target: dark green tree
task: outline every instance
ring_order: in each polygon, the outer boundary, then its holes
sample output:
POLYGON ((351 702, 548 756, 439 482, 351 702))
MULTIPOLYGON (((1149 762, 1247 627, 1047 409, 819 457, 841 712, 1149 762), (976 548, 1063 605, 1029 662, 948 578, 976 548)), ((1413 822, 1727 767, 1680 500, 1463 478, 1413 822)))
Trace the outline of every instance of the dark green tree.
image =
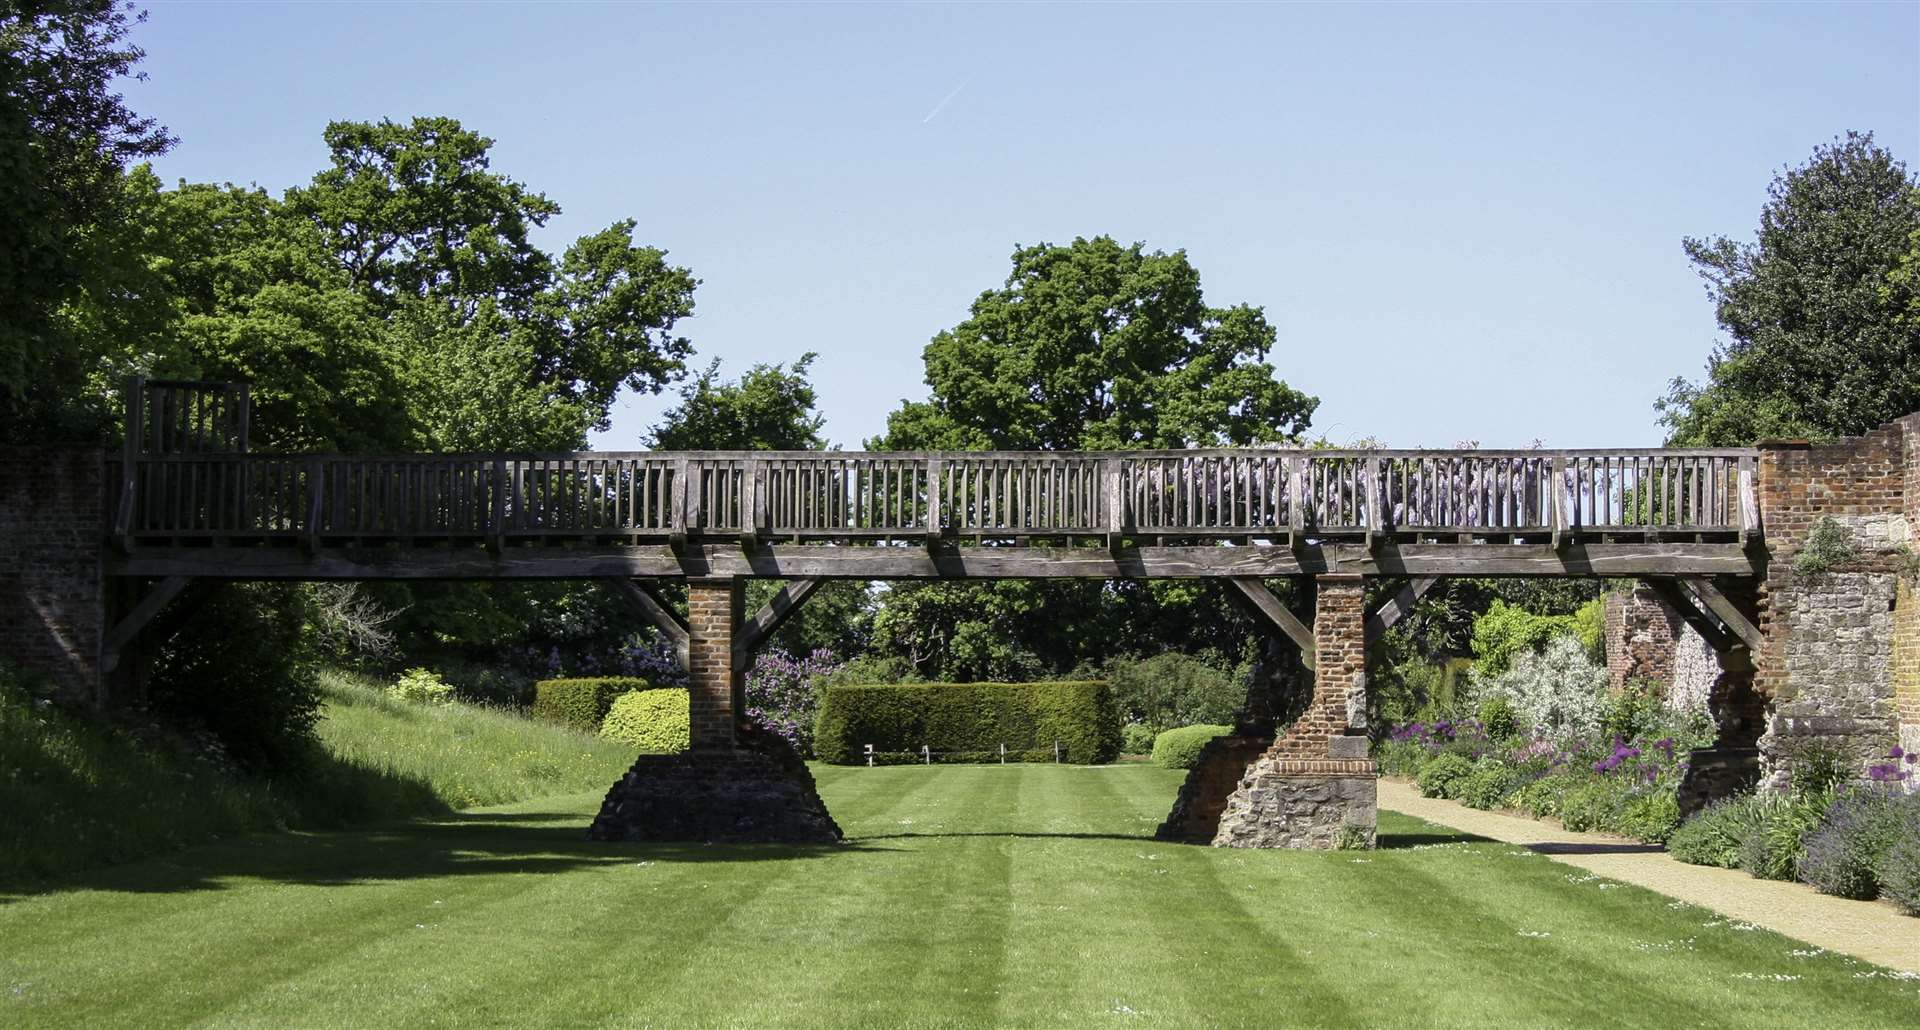
POLYGON ((1920 408, 1920 321, 1902 317, 1915 301, 1912 277, 1894 274, 1920 228, 1920 193, 1906 167, 1866 134, 1852 134, 1816 149, 1808 163, 1774 177, 1755 241, 1746 244, 1723 237, 1685 240, 1686 253, 1706 283, 1727 339, 1714 349, 1703 385, 1676 378, 1656 406, 1674 444, 1745 445, 1766 437, 1832 437, 1859 433, 1920 408))
POLYGON ((61 315, 64 308, 90 290, 99 291, 98 270, 111 251, 100 245, 100 232, 122 220, 120 177, 129 163, 165 152, 174 140, 161 125, 132 111, 114 84, 135 72, 144 52, 127 40, 132 25, 143 17, 116 0, 15 0, 0 5, 0 198, 0 351, 0 435, 12 441, 51 437, 86 439, 101 431, 101 406, 80 403, 98 357, 61 315))
POLYGON ((1307 426, 1318 402, 1281 382, 1265 359, 1276 338, 1261 309, 1242 304, 1220 309, 1206 305, 1197 272, 1183 252, 1147 252, 1141 243, 1126 247, 1103 235, 1063 246, 1047 244, 1015 248, 1012 272, 1001 289, 984 292, 974 301, 969 319, 935 337, 923 352, 931 399, 906 403, 890 417, 884 445, 893 449, 1089 449, 1226 445, 1296 439, 1307 426))

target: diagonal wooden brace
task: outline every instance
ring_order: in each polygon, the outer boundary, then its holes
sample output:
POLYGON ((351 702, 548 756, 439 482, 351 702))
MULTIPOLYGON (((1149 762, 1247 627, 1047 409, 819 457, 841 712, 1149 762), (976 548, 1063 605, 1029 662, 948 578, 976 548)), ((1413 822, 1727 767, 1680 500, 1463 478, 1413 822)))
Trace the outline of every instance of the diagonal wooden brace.
POLYGON ((187 576, 170 576, 163 579, 142 597, 108 632, 103 642, 100 668, 102 673, 114 672, 128 648, 161 611, 188 589, 195 581, 187 576))
POLYGON ((1410 613, 1419 600, 1439 582, 1442 577, 1414 577, 1392 598, 1384 604, 1378 612, 1368 618, 1365 625, 1365 639, 1368 644, 1374 643, 1399 621, 1410 613))
POLYGON ((1302 663, 1307 670, 1314 671, 1316 663, 1316 645, 1313 629, 1299 620, 1265 585, 1258 577, 1234 577, 1227 580, 1245 601, 1273 626, 1295 643, 1302 663))
POLYGON ((683 670, 688 668, 690 635, 687 623, 656 592, 652 584, 644 581, 622 578, 607 580, 634 611, 656 628, 671 642, 683 670))
POLYGON ((745 620, 735 632, 733 639, 733 652, 742 660, 748 658, 775 633, 778 629, 824 581, 816 577, 791 580, 765 605, 745 620))

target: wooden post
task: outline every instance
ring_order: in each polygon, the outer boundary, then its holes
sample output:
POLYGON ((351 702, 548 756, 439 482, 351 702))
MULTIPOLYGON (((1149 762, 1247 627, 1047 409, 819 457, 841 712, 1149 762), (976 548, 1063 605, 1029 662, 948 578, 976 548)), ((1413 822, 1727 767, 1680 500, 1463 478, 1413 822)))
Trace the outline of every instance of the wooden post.
POLYGON ((504 457, 495 456, 492 465, 492 483, 489 532, 488 537, 490 549, 497 554, 502 552, 504 548, 507 515, 508 465, 504 457))
POLYGON ((144 428, 144 405, 145 377, 133 376, 126 379, 124 400, 125 418, 121 483, 118 508, 115 515, 115 538, 121 551, 128 552, 131 548, 131 530, 136 500, 136 481, 144 428))
POLYGON ((1568 532, 1568 515, 1565 502, 1565 479, 1566 455, 1557 455, 1552 459, 1551 502, 1550 510, 1551 544, 1556 551, 1562 551, 1570 541, 1568 532))
POLYGON ((1380 482, 1381 458, 1375 455, 1367 458, 1364 466, 1366 478, 1365 493, 1367 509, 1367 544, 1369 551, 1377 551, 1387 522, 1382 509, 1382 492, 1380 482))
POLYGON ((1104 500, 1106 508, 1106 541, 1109 552, 1118 551, 1122 545, 1125 522, 1125 504, 1121 487, 1121 463, 1123 459, 1110 457, 1101 459, 1104 500))
POLYGON ((1306 518, 1305 478, 1308 459, 1298 455, 1288 455, 1286 459, 1287 481, 1289 542, 1293 549, 1298 550, 1304 547, 1306 518))
POLYGON ((927 523, 925 537, 926 545, 930 550, 936 547, 945 530, 945 516, 944 493, 942 486, 945 470, 944 460, 929 457, 926 464, 927 473, 926 500, 927 523))
POLYGON ((691 466, 689 459, 682 457, 675 462, 675 472, 670 502, 670 512, 672 519, 669 544, 677 553, 685 547, 689 534, 689 521, 687 514, 690 505, 689 496, 692 492, 688 482, 691 466))
POLYGON ((742 548, 753 550, 766 530, 766 497, 762 482, 765 472, 764 462, 759 459, 748 459, 742 472, 741 489, 743 493, 741 500, 742 530, 740 537, 742 548))
POLYGON ((1756 490, 1756 461, 1752 455, 1740 457, 1738 470, 1739 508, 1738 526, 1742 543, 1750 547, 1757 541, 1761 526, 1756 490))
POLYGON ((303 543, 309 555, 318 550, 324 479, 324 466, 321 458, 313 457, 306 460, 307 479, 306 490, 306 521, 304 526, 303 543))

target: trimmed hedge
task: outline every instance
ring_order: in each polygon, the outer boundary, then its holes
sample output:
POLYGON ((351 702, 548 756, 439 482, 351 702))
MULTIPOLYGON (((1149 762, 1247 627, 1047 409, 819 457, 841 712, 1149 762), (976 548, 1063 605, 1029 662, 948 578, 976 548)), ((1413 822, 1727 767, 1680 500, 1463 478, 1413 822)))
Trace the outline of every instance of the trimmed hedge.
POLYGON ((645 753, 677 753, 688 749, 690 741, 690 698, 686 687, 628 691, 615 699, 600 729, 600 736, 637 747, 645 753))
POLYGON ((1232 726, 1210 724, 1199 724, 1165 730, 1154 739, 1151 756, 1156 765, 1172 769, 1192 769, 1197 762, 1204 747, 1215 738, 1232 732, 1232 726))
POLYGON ((574 727, 589 733, 598 732, 615 699, 625 692, 650 689, 653 685, 645 679, 634 677, 591 677, 541 680, 534 685, 534 700, 531 711, 534 716, 574 727))
POLYGON ((1054 742, 1060 742, 1065 761, 1076 764, 1110 763, 1119 754, 1121 737, 1118 713, 1108 683, 1072 682, 931 684, 828 684, 820 702, 814 747, 820 760, 838 764, 863 764, 866 744, 890 758, 917 756, 922 745, 931 748, 941 760, 999 761, 999 747, 1006 745, 1008 760, 1052 761, 1054 742))

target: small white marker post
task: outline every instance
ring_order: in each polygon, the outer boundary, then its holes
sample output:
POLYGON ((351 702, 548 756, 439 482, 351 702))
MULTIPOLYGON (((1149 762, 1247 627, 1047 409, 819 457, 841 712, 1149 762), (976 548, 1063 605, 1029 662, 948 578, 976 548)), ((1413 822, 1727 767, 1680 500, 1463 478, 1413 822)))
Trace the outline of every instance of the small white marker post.
POLYGON ((930 766, 931 762, 929 746, 923 744, 922 750, 924 763, 930 766))
POLYGON ((865 744, 866 765, 873 768, 875 764, 874 755, 874 744, 865 744))
POLYGON ((999 745, 1000 759, 1000 764, 1006 764, 1006 748, 1004 743, 999 745))
POLYGON ((1061 744, 1057 739, 1054 743, 1054 758, 1057 765, 1061 762, 1061 744))

